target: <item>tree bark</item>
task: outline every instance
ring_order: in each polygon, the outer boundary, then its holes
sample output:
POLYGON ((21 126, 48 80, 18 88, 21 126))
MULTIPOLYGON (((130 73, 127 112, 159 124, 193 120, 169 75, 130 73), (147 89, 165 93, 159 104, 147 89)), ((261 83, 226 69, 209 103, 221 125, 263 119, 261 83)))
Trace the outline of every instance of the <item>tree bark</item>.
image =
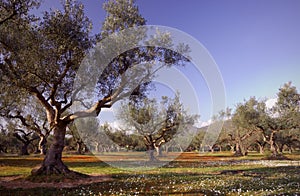
POLYGON ((99 142, 95 142, 95 152, 100 152, 100 149, 99 142))
POLYGON ((273 157, 274 155, 274 157, 278 156, 279 153, 278 152, 277 145, 276 147, 275 143, 271 138, 270 143, 270 149, 273 157))
POLYGON ((233 145, 229 145, 230 147, 230 151, 233 152, 235 151, 235 146, 233 145))
POLYGON ((237 142, 236 145, 236 150, 234 156, 246 156, 247 154, 247 153, 243 145, 243 144, 240 143, 242 142, 237 142))
POLYGON ((78 154, 84 154, 84 146, 82 145, 84 145, 82 141, 77 141, 77 145, 76 149, 78 150, 76 150, 78 154))
POLYGON ((46 155, 47 150, 46 143, 47 145, 47 141, 46 136, 42 135, 40 135, 39 148, 40 154, 45 155, 46 155))
POLYGON ((157 155, 158 157, 162 157, 163 156, 162 152, 162 148, 163 147, 159 146, 154 147, 156 148, 157 155))
POLYGON ((70 171, 66 165, 62 162, 62 154, 64 146, 64 142, 66 131, 67 124, 62 121, 56 124, 55 124, 53 128, 53 132, 54 140, 43 161, 41 167, 36 170, 33 170, 32 173, 34 175, 42 175, 61 174, 65 174, 70 173, 70 171))
POLYGON ((257 146, 258 144, 259 152, 260 154, 264 154, 264 150, 266 143, 265 142, 257 141, 256 142, 257 146))
POLYGON ((272 132, 270 138, 269 145, 270 143, 270 150, 272 154, 273 157, 275 157, 279 155, 277 147, 275 141, 275 134, 276 133, 272 132))
POLYGON ((149 146, 148 144, 148 150, 149 158, 149 162, 153 162, 158 160, 157 159, 154 154, 155 150, 155 148, 154 144, 150 144, 149 146))
POLYGON ((264 146, 263 145, 259 145, 259 152, 260 154, 264 154, 264 146))

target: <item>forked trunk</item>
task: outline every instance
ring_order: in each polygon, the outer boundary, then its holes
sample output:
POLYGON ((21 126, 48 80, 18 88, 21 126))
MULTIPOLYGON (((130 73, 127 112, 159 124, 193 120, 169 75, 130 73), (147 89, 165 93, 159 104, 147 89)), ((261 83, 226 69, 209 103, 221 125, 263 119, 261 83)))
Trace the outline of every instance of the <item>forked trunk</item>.
POLYGON ((214 146, 209 146, 210 152, 214 152, 214 146))
POLYGON ((183 148, 179 145, 178 145, 180 152, 183 153, 183 148))
POLYGON ((260 154, 264 154, 264 146, 260 145, 259 146, 259 152, 260 154))
POLYGON ((235 148, 235 146, 233 145, 229 145, 230 147, 230 151, 233 152, 234 152, 235 148))
POLYGON ((247 153, 244 147, 241 143, 237 142, 236 145, 236 150, 234 156, 246 156, 247 154, 247 153))
POLYGON ((53 132, 54 141, 47 152, 42 164, 41 167, 36 170, 32 170, 32 174, 39 175, 63 174, 70 173, 70 171, 66 165, 62 162, 62 154, 64 146, 64 142, 66 131, 66 124, 62 122, 58 123, 59 124, 54 125, 53 132))
POLYGON ((77 154, 84 154, 84 146, 82 145, 84 145, 82 141, 77 141, 77 148, 76 146, 77 150, 77 154))

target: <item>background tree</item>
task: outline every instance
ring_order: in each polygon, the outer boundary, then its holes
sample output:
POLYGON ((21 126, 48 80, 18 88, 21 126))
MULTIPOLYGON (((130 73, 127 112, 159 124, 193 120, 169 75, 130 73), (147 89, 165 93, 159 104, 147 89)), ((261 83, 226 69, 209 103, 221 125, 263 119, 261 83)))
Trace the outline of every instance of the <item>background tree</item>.
POLYGON ((9 131, 7 126, 8 126, 7 124, 3 125, 4 124, 0 124, 0 153, 10 153, 15 154, 13 153, 19 152, 19 151, 21 144, 16 138, 13 134, 15 133, 10 131, 9 131))
POLYGON ((231 135, 232 138, 234 138, 236 145, 236 150, 235 155, 238 156, 245 156, 247 153, 247 149, 251 144, 252 143, 254 138, 252 136, 259 131, 257 127, 261 122, 263 117, 265 116, 265 106, 264 102, 260 102, 255 99, 255 97, 252 97, 247 101, 243 104, 238 104, 233 116, 233 122, 236 128, 234 135, 231 135))
POLYGON ((106 133, 111 140, 118 146, 118 149, 122 148, 126 150, 126 151, 133 150, 137 150, 137 146, 138 148, 140 146, 140 142, 144 139, 142 137, 133 133, 129 133, 129 132, 123 129, 119 129, 112 130, 112 128, 108 128, 110 129, 107 129, 105 133, 106 133))
POLYGON ((0 103, 2 107, 0 109, 0 114, 6 121, 10 121, 15 123, 17 125, 22 127, 19 128, 29 130, 35 132, 35 134, 39 136, 38 152, 45 155, 47 150, 47 139, 51 131, 48 126, 46 116, 44 112, 42 107, 39 106, 33 97, 28 97, 27 99, 23 99, 17 94, 13 94, 9 93, 1 94, 0 97, 1 100, 0 103))
POLYGON ((22 144, 19 155, 29 155, 28 148, 30 144, 32 144, 33 141, 38 139, 39 137, 32 132, 26 132, 25 130, 19 129, 15 129, 14 131, 14 135, 22 144))
POLYGON ((118 118, 127 126, 129 130, 133 130, 139 135, 143 137, 144 143, 146 147, 149 154, 149 161, 153 161, 157 160, 154 154, 155 149, 158 148, 158 156, 161 151, 160 150, 161 146, 166 143, 175 138, 175 136, 179 134, 179 132, 183 130, 186 125, 191 125, 194 123, 195 117, 187 114, 183 107, 182 103, 180 103, 179 95, 176 94, 175 98, 171 99, 163 96, 161 103, 158 103, 156 99, 144 99, 138 102, 132 101, 128 103, 123 103, 118 112, 118 118))
MULTIPOLYGON (((280 143, 284 144, 285 140, 289 140, 289 132, 295 130, 295 133, 299 133, 299 113, 300 97, 298 93, 296 88, 290 82, 285 84, 282 88, 279 89, 277 96, 278 97, 275 106, 268 111, 268 115, 265 115, 262 122, 258 127, 261 129, 263 136, 264 140, 270 145, 270 149, 272 153, 271 158, 284 158, 279 152, 280 143)), ((296 139, 296 135, 294 139, 296 139)))

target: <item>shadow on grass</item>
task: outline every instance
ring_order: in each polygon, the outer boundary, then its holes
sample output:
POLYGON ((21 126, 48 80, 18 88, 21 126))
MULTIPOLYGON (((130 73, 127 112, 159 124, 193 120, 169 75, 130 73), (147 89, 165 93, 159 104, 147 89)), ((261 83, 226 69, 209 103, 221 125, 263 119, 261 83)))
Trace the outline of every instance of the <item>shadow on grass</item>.
POLYGON ((16 158, 7 158, 8 157, 0 159, 0 166, 5 166, 22 167, 32 167, 32 168, 42 163, 42 159, 30 159, 22 157, 16 158))
MULTIPOLYGON (((149 173, 145 174, 141 173, 137 174, 124 173, 112 174, 113 181, 102 182, 81 186, 74 188, 47 188, 19 189, 9 190, 0 188, 1 195, 80 195, 99 195, 100 193, 103 195, 136 195, 143 194, 150 195, 173 194, 218 195, 225 195, 231 193, 239 194, 243 193, 247 193, 255 195, 259 194, 261 195, 268 194, 266 195, 279 194, 292 195, 299 190, 300 175, 300 167, 294 166, 284 166, 286 167, 263 168, 244 169, 235 174, 229 173, 219 174, 179 173, 168 172, 156 173, 149 173)), ((108 167, 104 163, 102 167, 108 167)))

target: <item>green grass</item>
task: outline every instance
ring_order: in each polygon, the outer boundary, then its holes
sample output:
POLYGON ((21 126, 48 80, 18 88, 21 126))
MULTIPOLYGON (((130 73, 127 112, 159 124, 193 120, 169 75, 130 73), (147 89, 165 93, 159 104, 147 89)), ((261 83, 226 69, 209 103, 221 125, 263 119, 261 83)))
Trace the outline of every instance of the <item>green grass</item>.
MULTIPOLYGON (((106 174, 112 177, 111 181, 104 182, 72 188, 63 188, 65 189, 51 188, 15 189, 6 189, 0 186, 0 195, 137 195, 144 194, 148 195, 169 194, 174 194, 178 195, 190 193, 194 194, 219 195, 295 195, 300 194, 300 166, 284 166, 274 167, 258 164, 247 164, 247 158, 235 158, 225 153, 198 155, 186 153, 184 156, 162 167, 151 170, 143 171, 138 170, 134 171, 122 170, 111 166, 91 156, 67 156, 64 160, 67 165, 73 170, 87 174, 106 174)), ((39 157, 25 156, 27 157, 0 157, 0 177, 6 176, 19 175, 28 176, 32 168, 38 164, 42 159, 39 157)), ((264 157, 260 155, 250 154, 248 160, 259 160, 264 157)), ((295 160, 299 160, 300 154, 291 155, 295 160)))

